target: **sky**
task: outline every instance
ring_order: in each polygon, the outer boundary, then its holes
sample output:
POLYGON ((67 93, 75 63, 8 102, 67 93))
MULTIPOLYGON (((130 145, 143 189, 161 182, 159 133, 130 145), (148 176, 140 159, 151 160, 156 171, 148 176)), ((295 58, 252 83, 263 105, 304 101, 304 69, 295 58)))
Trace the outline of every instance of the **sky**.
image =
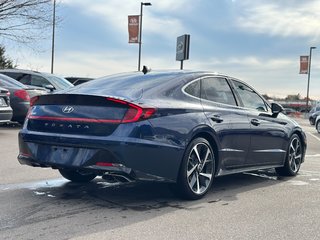
MULTIPOLYGON (((320 0, 314 0, 173 0, 150 0, 153 6, 144 6, 143 11, 142 54, 141 65, 146 65, 153 70, 174 69, 180 69, 180 62, 175 61, 176 41, 177 37, 184 34, 190 34, 190 51, 189 60, 184 61, 184 69, 220 72, 241 79, 248 83, 261 93, 271 96, 283 97, 289 94, 299 94, 305 98, 307 91, 307 74, 299 74, 299 56, 304 55, 309 55, 310 46, 318 47, 312 51, 312 59, 310 83, 310 97, 320 100, 320 0)), ((134 0, 57 0, 58 5, 56 14, 60 20, 56 29, 54 73, 62 76, 99 77, 115 73, 137 71, 138 59, 138 44, 128 44, 128 15, 140 15, 140 1, 134 0)), ((50 72, 51 62, 51 41, 50 37, 25 47, 9 41, 1 42, 6 46, 8 56, 16 61, 19 68, 50 72)))

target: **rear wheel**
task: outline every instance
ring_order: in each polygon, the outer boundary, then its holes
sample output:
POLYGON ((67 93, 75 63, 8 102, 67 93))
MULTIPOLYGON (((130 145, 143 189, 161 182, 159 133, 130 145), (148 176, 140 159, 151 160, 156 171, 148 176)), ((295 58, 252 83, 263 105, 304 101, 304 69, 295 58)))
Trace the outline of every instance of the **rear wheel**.
POLYGON ((88 182, 94 179, 97 175, 92 173, 85 172, 78 170, 73 170, 59 169, 60 174, 65 178, 73 182, 88 182))
POLYGON ((199 199, 205 195, 211 187, 215 170, 215 160, 214 153, 209 142, 203 138, 196 138, 189 144, 185 152, 180 171, 177 184, 178 190, 182 196, 187 199, 199 199))
POLYGON ((284 166, 279 168, 276 168, 276 172, 280 175, 285 176, 293 176, 297 175, 298 172, 302 163, 303 149, 300 138, 297 134, 293 134, 290 140, 285 162, 284 166))
POLYGON ((309 118, 309 121, 310 125, 314 125, 315 124, 313 119, 311 118, 309 118))

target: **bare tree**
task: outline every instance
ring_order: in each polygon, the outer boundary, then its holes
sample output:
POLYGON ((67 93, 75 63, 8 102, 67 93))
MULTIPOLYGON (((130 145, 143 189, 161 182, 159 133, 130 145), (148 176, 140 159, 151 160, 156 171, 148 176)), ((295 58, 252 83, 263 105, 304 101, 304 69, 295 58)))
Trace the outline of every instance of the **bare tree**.
POLYGON ((52 0, 0 0, 0 37, 6 38, 17 42, 24 43, 29 43, 40 38, 44 38, 48 37, 48 27, 50 27, 52 23, 52 0), (45 31, 47 32, 45 35, 45 31))

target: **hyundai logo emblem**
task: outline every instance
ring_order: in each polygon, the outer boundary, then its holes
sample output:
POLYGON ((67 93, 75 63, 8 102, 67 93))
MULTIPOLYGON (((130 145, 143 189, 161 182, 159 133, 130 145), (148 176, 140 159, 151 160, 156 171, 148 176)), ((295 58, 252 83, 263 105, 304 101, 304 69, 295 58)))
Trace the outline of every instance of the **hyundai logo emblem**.
POLYGON ((62 112, 65 113, 70 113, 74 111, 74 108, 71 106, 66 106, 62 108, 62 112))

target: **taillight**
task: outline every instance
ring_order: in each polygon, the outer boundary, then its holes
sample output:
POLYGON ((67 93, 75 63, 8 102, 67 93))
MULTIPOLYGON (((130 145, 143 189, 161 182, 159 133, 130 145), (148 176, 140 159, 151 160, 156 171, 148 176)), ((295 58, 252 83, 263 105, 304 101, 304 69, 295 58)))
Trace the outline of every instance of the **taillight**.
POLYGON ((39 96, 35 96, 31 98, 30 101, 30 107, 34 106, 37 101, 39 98, 39 96))
POLYGON ((7 92, 6 96, 7 95, 9 98, 10 96, 10 92, 7 92))
POLYGON ((125 123, 136 122, 140 120, 144 120, 150 118, 156 111, 156 109, 154 108, 148 107, 144 107, 134 104, 128 102, 123 100, 111 98, 107 97, 107 100, 124 105, 128 107, 128 109, 125 115, 121 121, 120 119, 120 123, 125 123))
POLYGON ((14 95, 19 98, 25 101, 30 101, 30 97, 27 91, 22 89, 23 90, 18 90, 14 92, 14 95))

